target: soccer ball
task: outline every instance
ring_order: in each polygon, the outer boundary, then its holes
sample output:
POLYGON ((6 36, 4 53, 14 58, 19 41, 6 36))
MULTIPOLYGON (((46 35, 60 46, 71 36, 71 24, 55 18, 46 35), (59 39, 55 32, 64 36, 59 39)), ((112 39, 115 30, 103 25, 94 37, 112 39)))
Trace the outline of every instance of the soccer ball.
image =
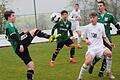
POLYGON ((50 17, 52 22, 55 23, 59 22, 61 20, 61 16, 60 13, 54 13, 56 12, 52 13, 50 17))

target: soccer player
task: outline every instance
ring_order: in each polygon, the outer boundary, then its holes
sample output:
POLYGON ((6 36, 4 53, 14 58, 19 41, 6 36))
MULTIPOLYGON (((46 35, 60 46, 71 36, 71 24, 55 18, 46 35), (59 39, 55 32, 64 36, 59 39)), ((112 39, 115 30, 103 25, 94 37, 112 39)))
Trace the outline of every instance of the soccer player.
POLYGON ((5 28, 6 36, 7 39, 11 44, 14 49, 15 53, 23 60, 27 67, 27 80, 33 80, 34 70, 34 63, 31 58, 29 54, 28 47, 31 43, 31 42, 35 36, 46 38, 50 40, 51 41, 52 41, 56 38, 60 36, 58 34, 57 36, 53 35, 51 36, 44 33, 40 30, 38 29, 33 29, 29 31, 25 32, 22 32, 20 35, 19 33, 14 24, 14 23, 16 19, 15 11, 14 13, 11 9, 10 11, 6 11, 4 14, 4 16, 7 22, 6 23, 4 27, 5 28))
POLYGON ((50 65, 53 66, 54 66, 54 63, 57 56, 59 52, 63 47, 65 45, 70 47, 71 48, 70 51, 70 58, 69 62, 74 63, 78 62, 74 59, 75 47, 73 43, 73 42, 68 35, 68 30, 70 34, 70 36, 74 36, 73 35, 71 28, 71 23, 72 22, 68 21, 68 12, 66 10, 62 10, 64 11, 61 11, 61 14, 62 20, 55 24, 55 25, 52 30, 51 35, 53 35, 56 28, 57 30, 57 34, 61 34, 61 38, 60 36, 57 40, 57 46, 55 51, 52 56, 52 58, 50 62, 50 65))
POLYGON ((81 32, 79 27, 80 27, 79 23, 80 25, 79 21, 81 20, 80 11, 79 4, 74 4, 74 10, 70 13, 69 17, 69 21, 70 20, 72 24, 71 29, 72 31, 77 33, 78 37, 77 38, 77 48, 82 48, 81 44, 80 46, 81 36, 81 32))
MULTIPOLYGON (((110 31, 111 29, 110 25, 112 22, 113 26, 114 24, 117 29, 117 34, 120 34, 120 26, 117 22, 113 15, 107 11, 105 3, 103 1, 99 1, 101 2, 98 2, 98 11, 99 9, 98 18, 98 22, 102 23, 103 25, 104 23, 105 31, 106 35, 110 42, 112 42, 110 31)), ((106 58, 104 58, 102 64, 100 71, 98 75, 100 77, 104 76, 103 75, 103 71, 105 70, 106 66, 106 58)), ((90 75, 93 71, 94 66, 100 59, 101 58, 98 59, 96 57, 93 61, 93 62, 90 66, 89 71, 90 75)), ((112 49, 104 40, 104 45, 112 51, 112 49)), ((111 78, 114 77, 112 78, 116 78, 112 75, 111 74, 111 78)))
POLYGON ((86 53, 84 64, 82 65, 78 79, 78 80, 82 80, 83 78, 83 76, 88 66, 89 65, 90 65, 95 56, 99 58, 100 56, 100 58, 102 57, 106 57, 107 69, 107 74, 110 79, 111 79, 110 74, 111 76, 111 71, 112 61, 111 59, 112 53, 108 48, 104 46, 103 42, 103 38, 104 40, 110 47, 114 47, 114 44, 109 42, 108 38, 106 37, 105 28, 104 30, 104 25, 100 23, 97 22, 98 18, 98 17, 96 12, 92 12, 90 15, 90 21, 91 23, 87 25, 87 29, 86 29, 84 34, 83 37, 83 41, 88 45, 88 49, 86 53))

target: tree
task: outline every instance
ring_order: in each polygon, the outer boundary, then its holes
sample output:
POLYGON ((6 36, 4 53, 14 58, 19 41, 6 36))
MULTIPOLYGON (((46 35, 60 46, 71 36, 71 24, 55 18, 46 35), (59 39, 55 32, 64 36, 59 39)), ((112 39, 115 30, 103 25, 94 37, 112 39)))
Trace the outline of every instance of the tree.
POLYGON ((4 16, 4 13, 6 10, 5 4, 8 3, 4 0, 2 0, 0 4, 0 34, 2 34, 4 32, 3 27, 3 26, 5 22, 5 20, 3 16, 4 16))

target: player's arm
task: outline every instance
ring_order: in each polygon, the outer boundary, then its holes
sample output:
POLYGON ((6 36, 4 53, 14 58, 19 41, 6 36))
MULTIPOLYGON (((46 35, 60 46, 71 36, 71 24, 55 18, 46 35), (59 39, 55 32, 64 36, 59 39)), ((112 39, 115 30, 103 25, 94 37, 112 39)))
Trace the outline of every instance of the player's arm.
POLYGON ((54 32, 58 25, 58 23, 56 23, 52 29, 51 34, 52 36, 54 33, 54 32))
POLYGON ((73 11, 72 11, 69 16, 69 20, 71 21, 75 21, 75 18, 73 16, 73 11))
POLYGON ((111 21, 113 25, 114 23, 114 25, 117 29, 117 34, 120 34, 120 25, 117 21, 113 15, 111 17, 111 21))
POLYGON ((18 44, 19 46, 20 44, 20 50, 19 48, 20 52, 22 52, 24 51, 24 48, 22 44, 21 39, 20 41, 14 30, 9 30, 7 27, 6 32, 6 33, 10 33, 10 39, 15 40, 18 44))
POLYGON ((70 37, 73 36, 73 33, 71 29, 71 21, 69 27, 69 28, 68 32, 69 30, 70 37))
POLYGON ((87 33, 87 29, 85 29, 84 33, 81 37, 83 41, 84 42, 86 43, 84 44, 90 45, 92 43, 88 40, 87 33))
POLYGON ((102 35, 103 39, 109 46, 114 47, 115 45, 109 41, 109 40, 106 35, 104 26, 105 25, 101 26, 102 31, 102 35))

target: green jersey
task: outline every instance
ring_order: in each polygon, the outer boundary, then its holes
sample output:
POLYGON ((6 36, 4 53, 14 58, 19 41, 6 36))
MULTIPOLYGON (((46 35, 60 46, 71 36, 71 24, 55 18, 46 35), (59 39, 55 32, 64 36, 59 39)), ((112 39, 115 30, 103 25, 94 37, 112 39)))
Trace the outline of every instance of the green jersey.
POLYGON ((15 51, 18 44, 16 41, 16 40, 12 39, 11 37, 14 33, 16 35, 18 39, 17 40, 21 40, 20 34, 19 34, 17 29, 15 27, 13 23, 7 22, 6 23, 4 27, 6 31, 6 37, 7 39, 11 44, 15 51))
POLYGON ((69 30, 71 36, 73 36, 73 34, 71 30, 71 22, 67 20, 66 22, 62 20, 57 23, 55 25, 52 30, 52 36, 54 34, 54 30, 57 29, 57 34, 61 34, 61 37, 57 39, 57 42, 61 42, 67 40, 69 38, 68 33, 69 30))
POLYGON ((111 41, 111 37, 110 30, 111 30, 110 23, 112 23, 114 25, 118 24, 117 23, 116 19, 114 17, 111 13, 107 12, 102 16, 99 12, 98 17, 98 22, 103 23, 105 27, 105 31, 107 36, 110 41, 111 41))

